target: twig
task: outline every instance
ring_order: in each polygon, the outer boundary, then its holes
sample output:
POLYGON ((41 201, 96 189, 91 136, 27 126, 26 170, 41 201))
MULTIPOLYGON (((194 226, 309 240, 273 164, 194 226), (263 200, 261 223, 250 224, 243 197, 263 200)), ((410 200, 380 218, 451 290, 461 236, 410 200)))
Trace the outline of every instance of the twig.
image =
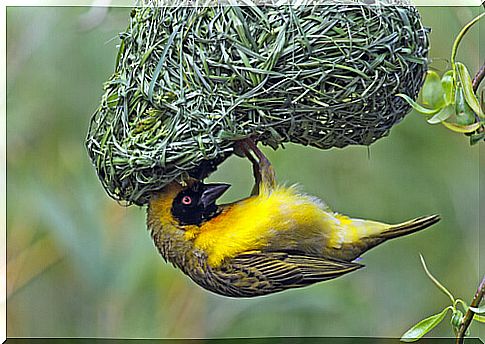
MULTIPOLYGON (((464 340, 465 334, 472 321, 475 314, 471 309, 468 309, 464 317, 460 327, 457 334, 456 340, 456 344, 463 344, 464 340)), ((485 276, 484 276, 470 305, 470 307, 478 307, 485 293, 485 276)), ((472 84, 473 89, 474 93, 476 93, 481 82, 485 76, 485 62, 477 73, 473 79, 472 84)), ((485 2, 481 3, 485 9, 485 2)))
MULTIPOLYGON (((476 93, 481 82, 484 79, 485 75, 485 63, 484 63, 473 79, 472 84, 473 89, 474 93, 476 93)), ((482 5, 485 9, 485 0, 483 3, 482 1, 482 5)))
MULTIPOLYGON (((485 63, 484 63, 477 73, 473 79, 472 84, 473 89, 474 93, 476 93, 481 82, 484 79, 485 75, 485 63)), ((483 3, 482 1, 482 5, 485 9, 485 0, 483 3)))
MULTIPOLYGON (((472 321, 475 314, 472 310, 468 309, 464 317, 461 325, 457 334, 456 340, 456 344, 463 344, 464 340, 465 334, 469 326, 472 321)), ((475 307, 476 309, 479 305, 485 293, 485 276, 484 276, 470 305, 470 307, 475 307)))
POLYGON ((472 84, 473 89, 474 93, 476 93, 481 82, 484 79, 485 75, 485 63, 484 63, 473 79, 472 84))

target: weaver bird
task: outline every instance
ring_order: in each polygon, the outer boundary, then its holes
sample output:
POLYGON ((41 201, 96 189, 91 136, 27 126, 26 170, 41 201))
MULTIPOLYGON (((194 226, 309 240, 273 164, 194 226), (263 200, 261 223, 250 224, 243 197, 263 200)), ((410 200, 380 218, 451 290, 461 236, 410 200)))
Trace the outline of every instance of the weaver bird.
POLYGON ((152 197, 148 207, 147 224, 155 244, 164 258, 179 268, 200 286, 218 294, 234 297, 253 297, 305 286, 318 282, 335 278, 363 267, 354 260, 370 249, 390 239, 406 235, 423 229, 439 221, 439 215, 422 217, 395 225, 348 217, 334 212, 318 199, 299 192, 293 187, 276 186, 273 171, 268 161, 251 140, 240 146, 242 151, 253 163, 256 186, 252 196, 229 204, 217 205, 216 201, 228 188, 229 184, 206 184, 197 180, 190 180, 183 186, 175 181, 152 197), (258 157, 259 161, 251 154, 250 150, 258 157))

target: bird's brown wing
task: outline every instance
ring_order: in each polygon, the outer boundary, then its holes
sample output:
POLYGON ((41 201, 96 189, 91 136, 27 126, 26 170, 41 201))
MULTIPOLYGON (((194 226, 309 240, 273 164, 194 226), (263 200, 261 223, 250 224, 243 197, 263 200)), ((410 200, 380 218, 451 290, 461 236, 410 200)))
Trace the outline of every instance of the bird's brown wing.
POLYGON ((210 269, 210 289, 214 292, 228 296, 239 297, 250 297, 268 294, 292 288, 303 287, 318 282, 335 278, 364 266, 360 264, 319 257, 312 257, 296 253, 278 252, 267 252, 251 251, 232 258, 216 269, 210 269))

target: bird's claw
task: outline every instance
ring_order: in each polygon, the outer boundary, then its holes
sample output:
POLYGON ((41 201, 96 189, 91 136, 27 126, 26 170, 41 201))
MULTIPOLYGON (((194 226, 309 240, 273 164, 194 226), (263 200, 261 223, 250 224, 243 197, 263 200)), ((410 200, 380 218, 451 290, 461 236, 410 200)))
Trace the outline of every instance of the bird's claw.
POLYGON ((258 194, 261 190, 261 185, 265 187, 265 189, 270 190, 275 187, 275 173, 268 159, 263 153, 257 146, 255 142, 250 138, 245 139, 241 140, 237 143, 237 149, 245 156, 251 161, 253 168, 253 173, 255 181, 255 185, 252 192, 253 195, 258 194), (255 158, 252 153, 257 157, 255 158))

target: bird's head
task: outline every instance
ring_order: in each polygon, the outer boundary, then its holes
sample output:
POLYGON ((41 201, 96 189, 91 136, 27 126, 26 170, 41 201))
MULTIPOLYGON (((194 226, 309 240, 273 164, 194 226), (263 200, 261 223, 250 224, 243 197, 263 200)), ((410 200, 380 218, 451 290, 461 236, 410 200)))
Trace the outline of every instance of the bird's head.
POLYGON ((231 185, 221 183, 205 184, 201 182, 197 182, 184 188, 176 195, 172 203, 171 212, 174 218, 178 220, 181 225, 198 225, 216 215, 217 211, 216 201, 231 185))
POLYGON ((151 199, 149 209, 149 214, 156 217, 161 222, 169 222, 178 224, 183 226, 190 225, 199 225, 204 222, 215 216, 218 212, 217 200, 230 186, 229 184, 217 183, 206 184, 197 180, 190 180, 184 187, 176 182, 172 182, 151 199))

